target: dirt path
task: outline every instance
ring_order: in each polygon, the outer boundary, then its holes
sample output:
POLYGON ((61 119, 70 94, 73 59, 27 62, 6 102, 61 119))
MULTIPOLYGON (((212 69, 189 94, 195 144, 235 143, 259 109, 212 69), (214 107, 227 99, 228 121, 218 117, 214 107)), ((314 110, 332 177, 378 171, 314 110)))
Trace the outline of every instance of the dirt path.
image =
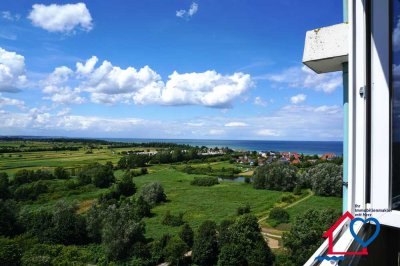
POLYGON ((301 202, 306 200, 314 195, 314 193, 310 191, 309 193, 310 194, 305 197, 295 202, 288 205, 289 206, 284 207, 284 209, 287 209, 296 205, 300 203, 301 202))

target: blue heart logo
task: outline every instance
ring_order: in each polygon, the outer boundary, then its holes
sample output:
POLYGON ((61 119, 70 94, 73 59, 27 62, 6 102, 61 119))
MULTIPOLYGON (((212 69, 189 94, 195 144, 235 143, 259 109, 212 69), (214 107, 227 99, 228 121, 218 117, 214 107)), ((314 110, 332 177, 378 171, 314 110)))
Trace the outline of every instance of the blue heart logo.
POLYGON ((377 219, 373 218, 363 219, 359 217, 357 217, 352 220, 350 224, 350 231, 355 240, 363 247, 366 248, 378 235, 380 231, 380 224, 377 219), (376 228, 374 234, 366 241, 365 242, 355 233, 354 228, 354 224, 359 221, 363 222, 363 224, 366 224, 368 222, 372 222, 375 224, 376 228))

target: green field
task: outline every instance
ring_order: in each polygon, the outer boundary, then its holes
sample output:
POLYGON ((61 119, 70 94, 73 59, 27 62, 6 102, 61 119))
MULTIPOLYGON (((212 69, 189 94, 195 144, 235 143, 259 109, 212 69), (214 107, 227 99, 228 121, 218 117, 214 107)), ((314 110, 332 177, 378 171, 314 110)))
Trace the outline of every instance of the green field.
MULTIPOLYGON (((287 209, 290 215, 290 222, 294 221, 296 215, 302 213, 311 208, 321 209, 332 208, 340 211, 342 198, 311 196, 304 200, 300 200, 307 195, 295 196, 295 200, 300 202, 292 204, 280 202, 282 196, 293 193, 264 190, 257 190, 250 184, 228 181, 222 181, 217 185, 209 187, 194 186, 190 184, 196 175, 189 175, 182 171, 187 164, 179 163, 178 164, 148 165, 149 174, 135 177, 134 182, 139 190, 145 184, 156 181, 160 182, 164 188, 168 201, 157 206, 152 209, 152 217, 145 219, 147 237, 157 239, 166 233, 177 234, 178 227, 165 226, 161 222, 167 210, 176 215, 183 212, 183 219, 195 229, 205 220, 212 220, 218 223, 224 219, 235 218, 238 207, 250 204, 251 212, 260 219, 264 220, 260 225, 268 227, 263 218, 267 217, 270 210, 275 206, 286 207, 290 205, 287 209)), ((106 145, 99 145, 90 148, 83 146, 77 151, 49 151, 4 153, 0 155, 0 172, 7 172, 11 180, 18 170, 25 169, 31 170, 46 169, 51 171, 58 166, 62 166, 68 169, 78 169, 85 165, 95 162, 103 164, 110 161, 115 165, 122 156, 122 152, 132 150, 154 150, 154 148, 122 148, 108 149, 106 145)), ((85 186, 74 189, 67 189, 66 180, 45 180, 50 189, 48 193, 40 195, 37 201, 31 202, 24 202, 22 208, 28 211, 33 211, 44 208, 50 208, 61 199, 76 203, 79 207, 79 213, 86 212, 101 194, 107 192, 109 188, 99 189, 92 185, 85 186)), ((206 163, 191 163, 190 166, 197 168, 205 168, 210 166, 213 170, 230 169, 235 168, 245 172, 255 170, 252 167, 229 163, 229 161, 206 163)), ((47 143, 41 143, 29 142, 30 147, 52 147, 47 143)), ((118 180, 123 174, 123 170, 116 170, 114 174, 118 180)), ((18 147, 22 143, 12 142, 6 145, 18 147)), ((280 230, 291 228, 289 223, 280 230)), ((1 141, 0 146, 5 144, 1 141)))

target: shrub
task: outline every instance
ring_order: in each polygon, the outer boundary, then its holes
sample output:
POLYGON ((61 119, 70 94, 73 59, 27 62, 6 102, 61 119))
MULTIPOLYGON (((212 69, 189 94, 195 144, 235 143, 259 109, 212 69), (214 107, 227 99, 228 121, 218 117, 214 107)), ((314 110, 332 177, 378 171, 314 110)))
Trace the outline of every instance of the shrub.
POLYGON ((54 176, 58 179, 66 179, 70 178, 70 174, 69 173, 65 168, 61 167, 56 167, 54 170, 54 176))
POLYGON ((218 184, 219 184, 218 178, 214 177, 195 177, 194 180, 191 181, 191 185, 202 186, 212 186, 218 184))
POLYGON ((296 201, 296 197, 294 195, 290 194, 286 195, 283 195, 280 200, 281 202, 288 203, 294 203, 292 202, 296 201))
POLYGON ((169 212, 171 211, 167 211, 163 218, 162 223, 162 224, 170 226, 181 226, 183 223, 184 225, 183 217, 183 213, 179 213, 178 215, 173 215, 169 212))
POLYGON ((47 193, 49 189, 47 185, 47 184, 40 180, 41 181, 34 182, 29 184, 25 184, 18 187, 14 192, 14 199, 24 201, 29 200, 36 200, 40 194, 47 193))
POLYGON ((115 182, 115 176, 114 176, 112 168, 111 168, 106 165, 102 165, 98 163, 94 163, 86 166, 81 171, 78 176, 78 179, 81 184, 89 184, 91 183, 98 187, 102 188, 109 187, 111 183, 115 182))
POLYGON ((166 196, 164 190, 162 186, 159 182, 153 182, 143 186, 141 191, 141 195, 146 202, 151 206, 153 206, 157 204, 158 203, 165 202, 166 200, 166 196))
POLYGON ((186 243, 180 238, 176 236, 170 239, 164 250, 165 256, 166 261, 172 264, 174 264, 179 265, 184 259, 184 254, 188 251, 188 247, 186 243))
POLYGON ((238 207, 237 211, 237 215, 242 215, 248 213, 250 213, 251 209, 249 204, 247 204, 244 206, 238 207))
POLYGON ((300 186, 296 186, 293 191, 293 194, 296 195, 301 195, 302 194, 302 190, 300 186))
POLYGON ((14 240, 12 240, 5 238, 0 238, 0 261, 1 265, 14 266, 22 265, 21 264, 21 259, 23 250, 21 248, 14 240))
POLYGON ((13 236, 19 233, 19 229, 20 229, 17 223, 17 207, 14 201, 10 200, 5 201, 0 199, 0 235, 7 236, 13 236))
POLYGON ((288 223, 289 221, 289 214, 285 209, 277 207, 276 207, 272 209, 269 214, 269 218, 274 220, 279 224, 284 223, 288 223))
POLYGON ((9 187, 10 186, 8 177, 7 173, 2 172, 1 174, 0 172, 0 199, 7 199, 11 197, 11 193, 9 187))
POLYGON ((187 244, 187 246, 191 248, 193 245, 193 243, 194 233, 192 229, 188 223, 186 223, 182 226, 181 227, 179 233, 178 233, 180 238, 187 244))

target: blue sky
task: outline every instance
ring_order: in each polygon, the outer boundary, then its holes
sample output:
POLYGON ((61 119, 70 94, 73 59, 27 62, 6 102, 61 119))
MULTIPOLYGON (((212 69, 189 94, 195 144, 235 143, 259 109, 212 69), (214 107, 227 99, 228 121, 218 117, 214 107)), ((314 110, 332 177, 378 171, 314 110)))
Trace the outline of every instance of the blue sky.
POLYGON ((342 1, 334 0, 271 1, 221 0, 147 0, 119 1, 66 1, 0 1, 0 112, 0 135, 44 135, 86 137, 182 138, 296 140, 340 140, 342 136, 342 90, 340 73, 316 75, 301 64, 305 35, 307 30, 342 22, 342 1))

